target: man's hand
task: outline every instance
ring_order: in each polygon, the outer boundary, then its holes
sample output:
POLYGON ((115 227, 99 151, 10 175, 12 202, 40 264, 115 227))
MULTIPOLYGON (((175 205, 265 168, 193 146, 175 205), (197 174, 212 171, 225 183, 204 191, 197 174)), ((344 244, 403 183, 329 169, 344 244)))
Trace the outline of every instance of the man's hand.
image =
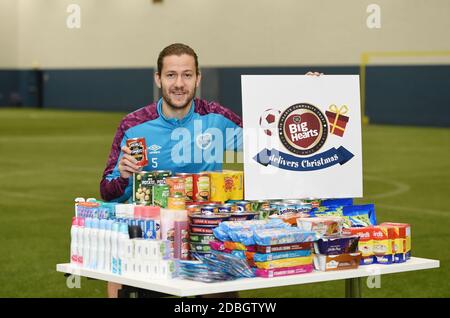
POLYGON ((123 155, 119 163, 118 168, 121 177, 124 178, 128 178, 134 173, 142 171, 142 167, 136 165, 137 161, 134 157, 131 156, 131 151, 128 147, 124 146, 121 149, 123 153, 123 155))
POLYGON ((310 72, 312 71, 308 72, 304 75, 316 76, 320 76, 325 74, 324 73, 314 72, 310 72))

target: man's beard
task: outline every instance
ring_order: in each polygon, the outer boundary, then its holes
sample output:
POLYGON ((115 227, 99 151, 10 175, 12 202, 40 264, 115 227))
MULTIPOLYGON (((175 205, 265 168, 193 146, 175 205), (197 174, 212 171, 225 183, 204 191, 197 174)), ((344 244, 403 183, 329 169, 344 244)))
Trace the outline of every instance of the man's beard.
POLYGON ((166 94, 164 89, 162 87, 161 92, 161 94, 163 99, 169 108, 170 108, 178 110, 183 109, 191 105, 191 103, 196 94, 196 88, 194 88, 190 95, 187 95, 186 101, 187 102, 180 106, 176 105, 175 104, 173 100, 170 96, 170 94, 166 94))

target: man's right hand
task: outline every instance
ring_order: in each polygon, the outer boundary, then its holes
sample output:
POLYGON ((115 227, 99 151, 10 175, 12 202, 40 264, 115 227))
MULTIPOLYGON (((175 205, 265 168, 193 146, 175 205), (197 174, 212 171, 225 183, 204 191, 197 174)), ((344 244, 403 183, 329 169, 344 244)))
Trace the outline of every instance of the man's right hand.
POLYGON ((131 156, 131 151, 128 147, 124 146, 121 148, 123 155, 118 165, 118 169, 122 178, 129 178, 134 173, 142 171, 142 167, 136 165, 137 161, 134 157, 131 156))

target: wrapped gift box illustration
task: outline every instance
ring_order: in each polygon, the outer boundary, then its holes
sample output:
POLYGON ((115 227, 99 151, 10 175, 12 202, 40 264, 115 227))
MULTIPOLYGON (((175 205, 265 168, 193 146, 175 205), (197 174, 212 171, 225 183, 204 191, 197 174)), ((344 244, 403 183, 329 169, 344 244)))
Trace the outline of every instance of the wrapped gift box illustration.
POLYGON ((330 133, 342 137, 345 131, 346 126, 350 118, 344 115, 348 112, 348 108, 345 104, 339 108, 335 105, 331 105, 328 111, 325 111, 329 124, 330 128, 330 133))

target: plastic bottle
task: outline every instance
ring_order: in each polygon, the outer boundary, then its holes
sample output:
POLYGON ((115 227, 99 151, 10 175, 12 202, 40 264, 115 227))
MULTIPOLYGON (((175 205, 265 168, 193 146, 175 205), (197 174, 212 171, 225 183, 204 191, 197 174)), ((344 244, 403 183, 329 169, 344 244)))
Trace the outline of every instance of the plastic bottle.
POLYGON ((95 269, 97 269, 98 255, 98 238, 99 224, 99 220, 98 218, 94 218, 91 223, 90 240, 90 268, 95 269))
POLYGON ((112 224, 115 222, 112 220, 107 220, 106 222, 105 235, 105 271, 110 272, 112 271, 111 264, 112 264, 111 253, 111 240, 112 224))
POLYGON ((85 220, 86 219, 82 218, 78 217, 78 231, 77 235, 78 237, 77 241, 78 245, 78 265, 80 266, 84 266, 84 240, 85 220))
POLYGON ((97 269, 103 271, 105 270, 105 238, 106 226, 107 220, 103 219, 99 221, 98 240, 97 269))
POLYGON ((120 226, 119 230, 118 243, 118 274, 121 275, 122 273, 122 268, 123 260, 126 256, 126 250, 127 244, 129 240, 128 224, 124 223, 121 223, 120 226))
POLYGON ((70 257, 70 263, 74 265, 78 265, 78 218, 73 216, 72 220, 71 231, 71 236, 70 257))
POLYGON ((114 274, 118 274, 118 237, 119 233, 120 223, 116 222, 115 221, 112 225, 111 234, 111 272, 114 274))
POLYGON ((90 235, 92 219, 90 218, 85 218, 85 224, 83 236, 83 258, 84 256, 83 263, 83 267, 88 268, 89 268, 90 264, 90 235))

